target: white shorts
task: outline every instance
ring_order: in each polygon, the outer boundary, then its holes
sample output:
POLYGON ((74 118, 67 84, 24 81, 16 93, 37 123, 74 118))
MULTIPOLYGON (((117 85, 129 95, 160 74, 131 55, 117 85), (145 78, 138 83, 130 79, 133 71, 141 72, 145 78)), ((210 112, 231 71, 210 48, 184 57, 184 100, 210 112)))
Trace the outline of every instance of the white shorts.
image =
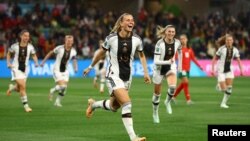
POLYGON ((12 69, 11 71, 12 79, 10 80, 14 81, 12 80, 23 79, 27 79, 27 74, 28 76, 27 72, 23 72, 17 69, 12 69))
POLYGON ((132 80, 126 81, 124 81, 118 77, 108 77, 110 78, 106 78, 106 84, 109 91, 109 94, 112 95, 114 90, 122 88, 126 88, 125 89, 129 90, 132 80))
POLYGON ((163 79, 170 74, 176 74, 176 70, 171 69, 165 74, 167 75, 161 75, 160 70, 154 70, 153 72, 153 76, 152 80, 154 84, 161 84, 163 79))
POLYGON ((68 82, 69 80, 69 72, 67 70, 64 72, 54 71, 53 76, 53 77, 55 81, 56 82, 60 81, 64 81, 68 82))
POLYGON ((225 79, 229 78, 233 79, 234 78, 234 74, 231 70, 230 72, 224 73, 218 73, 218 82, 222 82, 226 80, 225 79))

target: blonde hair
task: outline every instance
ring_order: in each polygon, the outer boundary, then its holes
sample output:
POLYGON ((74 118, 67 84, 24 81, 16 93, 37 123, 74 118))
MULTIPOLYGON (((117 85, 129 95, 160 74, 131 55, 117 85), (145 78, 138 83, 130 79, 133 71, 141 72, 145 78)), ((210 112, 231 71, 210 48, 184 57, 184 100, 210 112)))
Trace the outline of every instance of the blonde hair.
POLYGON ((121 29, 121 25, 120 24, 123 20, 124 16, 130 15, 133 16, 131 14, 127 13, 123 13, 117 20, 115 24, 110 33, 112 33, 119 32, 121 29))
POLYGON ((164 27, 158 25, 157 28, 156 34, 157 38, 164 38, 165 36, 165 31, 169 28, 176 28, 172 25, 168 25, 164 27))
POLYGON ((233 39, 233 35, 227 33, 227 34, 224 35, 218 38, 216 42, 216 45, 219 47, 225 44, 227 36, 228 37, 232 37, 233 39))

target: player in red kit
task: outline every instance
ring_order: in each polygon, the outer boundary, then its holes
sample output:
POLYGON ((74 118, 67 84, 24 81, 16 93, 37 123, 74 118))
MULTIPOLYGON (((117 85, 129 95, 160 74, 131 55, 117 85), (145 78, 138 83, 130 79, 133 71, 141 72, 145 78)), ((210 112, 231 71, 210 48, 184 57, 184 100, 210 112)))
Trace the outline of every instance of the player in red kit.
POLYGON ((191 97, 189 91, 189 82, 188 82, 190 67, 191 61, 193 61, 202 71, 202 68, 195 57, 195 55, 192 49, 187 45, 188 39, 186 35, 185 34, 181 34, 183 35, 180 35, 180 39, 182 47, 182 70, 183 71, 179 72, 178 76, 181 80, 181 82, 177 88, 172 99, 175 100, 175 99, 183 88, 186 99, 187 104, 193 104, 192 100, 191 102, 191 97))

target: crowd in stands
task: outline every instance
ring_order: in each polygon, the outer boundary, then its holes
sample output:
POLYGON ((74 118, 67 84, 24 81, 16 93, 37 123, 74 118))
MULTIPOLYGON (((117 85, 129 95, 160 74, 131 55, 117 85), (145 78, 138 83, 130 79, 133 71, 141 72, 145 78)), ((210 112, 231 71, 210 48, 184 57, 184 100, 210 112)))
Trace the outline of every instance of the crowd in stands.
MULTIPOLYGON (((120 14, 118 11, 103 12, 100 8, 95 7, 94 5, 72 4, 56 5, 58 4, 49 5, 33 4, 32 9, 29 11, 24 12, 20 5, 15 3, 9 3, 5 10, 0 10, 0 58, 5 58, 7 48, 13 43, 17 41, 18 33, 21 29, 27 29, 31 32, 32 38, 32 44, 38 49, 38 57, 42 58, 57 45, 63 43, 65 33, 66 34, 72 34, 75 38, 75 47, 78 53, 78 58, 83 59, 88 58, 92 58, 94 52, 98 47, 98 42, 108 35, 115 21, 120 14)), ((154 46, 157 40, 155 33, 158 25, 164 26, 168 24, 173 24, 177 30, 177 35, 185 33, 189 38, 189 44, 195 52, 196 56, 200 59, 210 59, 214 54, 216 49, 215 40, 226 33, 233 33, 235 37, 235 45, 239 48, 242 59, 250 59, 250 11, 246 12, 240 12, 235 16, 230 15, 229 12, 212 12, 206 16, 202 15, 198 16, 194 15, 190 20, 183 14, 176 16, 170 12, 160 12, 155 15, 144 9, 141 9, 136 16, 134 15, 136 23, 135 32, 143 39, 145 53, 148 58, 153 58, 154 46)))

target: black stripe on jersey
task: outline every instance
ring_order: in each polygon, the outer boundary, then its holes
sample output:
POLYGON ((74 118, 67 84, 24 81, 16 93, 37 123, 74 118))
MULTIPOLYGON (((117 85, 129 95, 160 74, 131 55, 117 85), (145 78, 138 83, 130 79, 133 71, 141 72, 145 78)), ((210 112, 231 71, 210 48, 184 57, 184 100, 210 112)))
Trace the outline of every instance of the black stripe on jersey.
MULTIPOLYGON (((174 56, 175 52, 175 42, 171 44, 169 44, 164 41, 165 45, 164 43, 165 47, 165 53, 164 60, 168 60, 172 58, 174 56)), ((162 65, 161 70, 161 75, 165 75, 170 69, 170 65, 162 65)))
POLYGON ((64 52, 63 56, 61 60, 60 67, 60 72, 65 72, 66 68, 67 62, 68 61, 70 56, 71 50, 67 51, 64 47, 64 52))
POLYGON ((112 88, 116 86, 116 85, 114 81, 111 77, 107 77, 107 81, 108 79, 110 83, 112 88))
POLYGON ((128 81, 130 77, 131 68, 130 67, 130 58, 132 50, 132 36, 128 38, 121 38, 118 34, 118 48, 117 53, 119 68, 119 77, 124 81, 128 81))
POLYGON ((25 63, 27 55, 27 46, 25 47, 21 47, 19 44, 19 48, 18 61, 18 69, 22 71, 23 72, 25 72, 26 66, 25 68, 25 63))
POLYGON ((224 73, 232 71, 230 69, 232 57, 233 57, 233 47, 231 48, 226 48, 227 52, 226 50, 226 56, 224 66, 224 73))

